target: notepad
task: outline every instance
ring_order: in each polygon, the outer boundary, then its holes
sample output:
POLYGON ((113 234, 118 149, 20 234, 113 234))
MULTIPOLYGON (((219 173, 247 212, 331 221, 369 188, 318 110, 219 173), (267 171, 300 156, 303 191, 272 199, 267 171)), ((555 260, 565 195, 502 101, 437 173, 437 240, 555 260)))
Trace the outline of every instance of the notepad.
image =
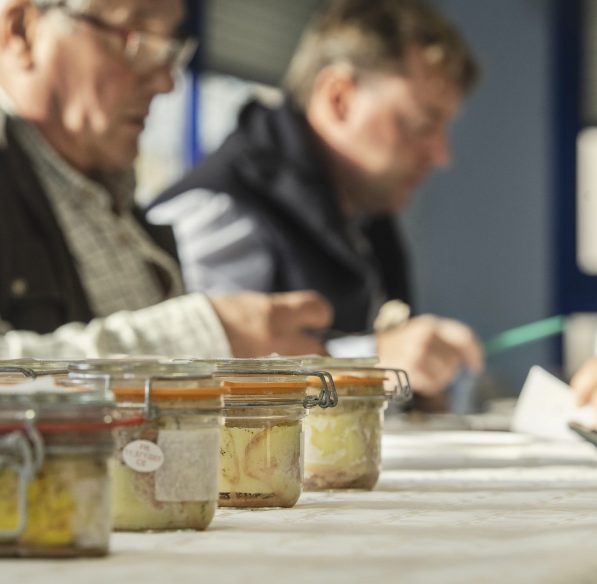
POLYGON ((592 408, 588 406, 580 408, 576 405, 574 392, 568 385, 539 366, 533 366, 530 371, 516 405, 511 425, 511 430, 517 432, 524 433, 551 440, 580 441, 583 440, 568 428, 568 422, 575 421, 586 426, 592 426, 595 416, 592 408))

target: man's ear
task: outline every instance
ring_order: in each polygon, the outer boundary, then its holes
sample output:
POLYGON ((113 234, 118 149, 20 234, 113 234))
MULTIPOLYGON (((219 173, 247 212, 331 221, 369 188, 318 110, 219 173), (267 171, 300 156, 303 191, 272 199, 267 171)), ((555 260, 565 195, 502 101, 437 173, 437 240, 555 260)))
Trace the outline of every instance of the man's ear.
POLYGON ((312 94, 312 100, 318 102, 320 108, 322 108, 329 121, 336 123, 343 123, 349 116, 356 88, 356 80, 353 68, 347 64, 340 63, 328 66, 321 70, 315 81, 312 94))
POLYGON ((37 11, 28 0, 5 0, 0 3, 0 51, 11 56, 17 60, 20 66, 25 69, 31 69, 33 65, 32 46, 33 32, 37 21, 37 11))

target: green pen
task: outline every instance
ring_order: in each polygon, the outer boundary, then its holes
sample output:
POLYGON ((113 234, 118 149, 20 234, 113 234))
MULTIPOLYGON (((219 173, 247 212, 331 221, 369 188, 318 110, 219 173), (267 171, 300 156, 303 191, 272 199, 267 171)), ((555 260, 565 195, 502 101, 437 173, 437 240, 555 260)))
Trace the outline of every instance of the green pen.
MULTIPOLYGON (((551 317, 503 331, 495 336, 489 339, 484 342, 484 348, 486 356, 493 356, 509 349, 560 334, 565 330, 566 320, 566 316, 560 315, 551 317)), ((305 333, 315 336, 324 342, 344 337, 357 336, 368 334, 374 334, 373 330, 364 331, 359 333, 349 333, 333 329, 329 329, 325 331, 319 331, 308 329, 305 333)))
POLYGON ((484 345, 486 356, 491 356, 515 347, 560 334, 565 330, 566 320, 566 316, 560 315, 543 319, 539 321, 509 329, 498 334, 485 342, 484 345))

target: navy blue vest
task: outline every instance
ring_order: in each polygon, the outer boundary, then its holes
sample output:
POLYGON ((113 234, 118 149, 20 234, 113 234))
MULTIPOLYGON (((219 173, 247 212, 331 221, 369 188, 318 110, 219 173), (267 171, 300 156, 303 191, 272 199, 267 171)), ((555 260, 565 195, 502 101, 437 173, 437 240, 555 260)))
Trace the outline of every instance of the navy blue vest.
MULTIPOLYGON (((336 317, 334 327, 349 332, 363 331, 372 324, 368 320, 372 299, 365 283, 363 259, 355 250, 346 233, 346 223, 340 211, 335 190, 321 162, 317 144, 304 117, 288 103, 273 111, 255 103, 250 103, 241 113, 237 130, 226 140, 222 147, 199 164, 190 173, 160 196, 152 205, 159 204, 191 189, 201 188, 230 194, 242 210, 253 217, 275 263, 275 281, 272 292, 312 289, 319 291, 334 305, 336 317)), ((380 275, 387 297, 410 300, 405 251, 393 219, 387 216, 369 220, 365 226, 365 233, 373 252, 373 262, 380 275)))

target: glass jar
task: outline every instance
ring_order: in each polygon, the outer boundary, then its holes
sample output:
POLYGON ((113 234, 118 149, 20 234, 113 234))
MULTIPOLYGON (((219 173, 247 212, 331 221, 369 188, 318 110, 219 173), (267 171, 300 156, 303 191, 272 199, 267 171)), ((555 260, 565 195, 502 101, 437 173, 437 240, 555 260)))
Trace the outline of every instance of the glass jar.
POLYGON ((142 425, 118 429, 115 433, 116 451, 112 466, 112 516, 114 529, 135 531, 183 529, 203 530, 211 524, 217 505, 220 432, 223 388, 211 375, 212 366, 144 361, 98 361, 81 365, 72 370, 71 377, 88 380, 95 379, 114 396, 119 418, 143 416, 145 420, 142 425))
POLYGON ((225 507, 291 507, 295 505, 302 491, 303 469, 303 420, 308 409, 315 407, 327 408, 336 406, 337 398, 331 377, 322 372, 314 372, 320 384, 318 395, 308 395, 308 373, 299 369, 296 361, 275 359, 234 359, 217 362, 216 371, 226 388, 224 413, 225 423, 222 429, 219 491, 219 505, 225 507))
POLYGON ((408 399, 411 394, 407 376, 404 371, 374 368, 377 359, 347 359, 316 358, 303 361, 304 366, 324 369, 332 374, 339 398, 338 406, 330 410, 312 410, 306 420, 305 437, 305 490, 341 489, 372 489, 377 483, 381 468, 381 446, 384 412, 390 397, 403 400, 408 399), (388 372, 395 377, 396 383, 391 389, 386 390, 388 372))
POLYGON ((100 556, 107 554, 111 529, 108 459, 113 450, 112 428, 116 422, 112 416, 113 404, 81 386, 73 388, 62 382, 58 388, 52 377, 45 377, 46 384, 3 384, 0 388, 0 555, 45 557, 100 556))

